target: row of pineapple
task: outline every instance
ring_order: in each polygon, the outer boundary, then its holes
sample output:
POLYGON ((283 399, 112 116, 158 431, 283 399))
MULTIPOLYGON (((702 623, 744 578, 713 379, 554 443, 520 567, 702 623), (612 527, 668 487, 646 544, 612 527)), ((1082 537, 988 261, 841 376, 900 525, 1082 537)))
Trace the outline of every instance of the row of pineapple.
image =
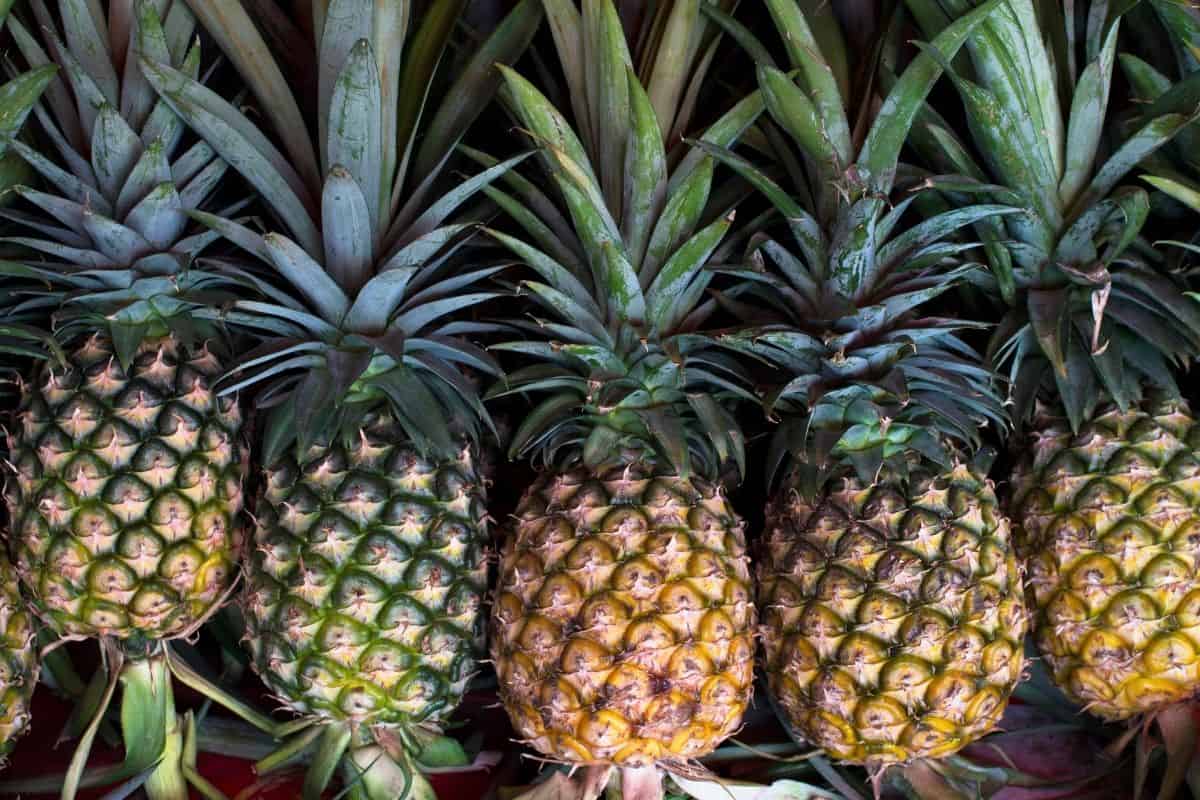
POLYGON ((237 713, 287 739, 279 760, 314 751, 305 796, 317 797, 339 769, 353 797, 422 796, 421 755, 452 714, 477 668, 488 581, 488 495, 478 462, 495 430, 483 400, 529 397, 509 451, 541 468, 505 531, 488 639, 503 701, 521 741, 551 760, 596 766, 578 792, 594 796, 615 766, 626 797, 655 796, 662 769, 682 775, 738 728, 750 699, 759 630, 772 701, 793 733, 840 760, 877 767, 951 754, 994 728, 1023 672, 1026 626, 1066 694, 1109 721, 1162 710, 1200 687, 1200 435, 1174 380, 1200 350, 1200 308, 1178 283, 1187 243, 1153 244, 1140 234, 1148 219, 1186 228, 1200 196, 1191 179, 1200 16, 1176 0, 1063 4, 1033 0, 909 0, 893 14, 851 3, 523 0, 477 37, 486 3, 322 0, 285 7, 232 0, 17 0, 6 21, 11 73, 0 112, 4 146, 37 176, 10 191, 0 347, 19 384, 5 492, 13 568, 4 568, 4 748, 28 723, 35 619, 64 639, 100 639, 105 655, 102 703, 62 789, 135 778, 153 799, 216 792, 194 769, 194 721, 170 702, 170 676, 203 685, 167 643, 191 635, 237 592, 255 670, 298 719, 283 728, 210 686, 237 713), (763 448, 772 494, 752 576, 745 526, 727 495, 747 469, 741 420, 765 416, 773 432, 763 448), (119 682, 126 730, 151 739, 115 771, 88 773, 86 751, 119 682), (1020 446, 1005 513, 989 479, 986 446, 1016 427, 1020 446), (262 486, 246 526, 242 493, 253 451, 262 486), (527 149, 506 160, 474 147, 527 149), (478 130, 506 114, 512 130, 478 130))

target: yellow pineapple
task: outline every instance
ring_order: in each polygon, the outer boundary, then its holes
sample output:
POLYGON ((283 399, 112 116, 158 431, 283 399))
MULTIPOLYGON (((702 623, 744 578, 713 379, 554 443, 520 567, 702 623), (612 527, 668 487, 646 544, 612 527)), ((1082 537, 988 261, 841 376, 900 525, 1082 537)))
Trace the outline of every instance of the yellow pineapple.
MULTIPOLYGON (((1194 608, 1200 600, 1200 574, 1194 533, 1200 501, 1196 424, 1171 373, 1200 355, 1200 309, 1156 263, 1150 244, 1138 239, 1152 203, 1146 190, 1128 180, 1134 170, 1190 130, 1199 113, 1189 87, 1165 90, 1132 121, 1126 139, 1102 137, 1118 116, 1110 110, 1112 76, 1131 6, 1079 3, 1073 13, 1091 20, 1084 31, 1051 3, 1038 15, 1029 0, 1011 0, 970 48, 969 71, 955 77, 968 125, 960 141, 947 121, 927 112, 914 139, 937 171, 949 164, 982 182, 977 188, 1026 210, 992 222, 984 232, 1000 297, 1012 307, 997 328, 992 354, 1010 372, 1013 416, 1019 430, 1011 508, 1019 549, 1027 559, 1036 641, 1060 688, 1089 710, 1110 721, 1157 711, 1200 690, 1194 608), (1014 56, 1004 42, 1028 42, 1003 72, 993 69, 996 59, 1014 56), (1068 98, 1033 88, 1046 79, 1073 91, 1068 98)), ((928 34, 937 28, 932 18, 925 18, 928 34)))
POLYGON ((492 620, 492 638, 502 696, 520 738, 551 759, 635 767, 689 760, 708 753, 739 726, 752 685, 754 657, 752 584, 745 549, 744 525, 718 487, 706 481, 656 473, 651 467, 631 465, 545 475, 527 492, 515 514, 517 522, 501 559, 500 580, 492 620))
MULTIPOLYGON (((741 376, 727 372, 711 338, 694 333, 706 313, 698 308, 713 274, 706 266, 729 256, 721 248, 733 216, 703 217, 713 182, 713 160, 679 140, 691 124, 685 86, 701 81, 718 39, 694 3, 664 3, 646 17, 646 35, 624 30, 611 0, 587 1, 580 14, 571 3, 546 4, 560 57, 568 72, 575 126, 529 81, 505 69, 503 100, 538 148, 545 174, 565 203, 562 210, 531 197, 533 183, 508 176, 486 191, 519 225, 523 238, 493 232, 533 273, 520 287, 533 303, 535 321, 512 320, 528 339, 496 347, 527 358, 494 393, 546 394, 515 430, 511 453, 532 456, 544 472, 521 500, 504 548, 491 626, 491 647, 504 704, 521 739, 548 759, 590 766, 585 775, 597 785, 618 768, 624 797, 650 797, 662 792, 661 770, 692 772, 689 762, 711 752, 738 727, 752 693, 755 613, 743 523, 727 499, 720 478, 728 462, 744 463, 740 433, 726 407, 741 376), (626 35, 644 46, 631 55, 626 35), (589 95, 584 84, 606 87, 589 95), (592 53, 581 65, 577 52, 592 53)), ((721 117, 704 135, 729 146, 762 111, 761 99, 750 98, 721 117)))
POLYGON ((1029 566, 1029 583, 1038 612, 1037 642, 1059 687, 1093 713, 1108 720, 1121 720, 1192 698, 1200 688, 1200 451, 1200 427, 1183 400, 1153 397, 1125 411, 1113 403, 1100 408, 1077 433, 1050 408, 1042 407, 1036 415, 1031 444, 1014 477, 1013 513, 1021 520, 1029 566))
POLYGON ((1006 424, 993 377, 958 334, 972 323, 939 317, 927 306, 976 270, 944 240, 955 231, 1011 209, 989 204, 951 210, 914 228, 903 228, 908 201, 894 208, 888 203, 901 146, 917 110, 941 72, 939 59, 949 59, 999 4, 989 3, 944 30, 898 79, 880 105, 849 95, 851 83, 840 58, 847 50, 832 10, 784 0, 766 2, 792 60, 793 72, 760 65, 759 84, 779 148, 795 146, 786 161, 806 165, 807 179, 787 187, 742 157, 701 143, 763 192, 789 224, 760 237, 741 276, 740 306, 751 313, 744 328, 721 339, 776 366, 761 398, 768 417, 779 420, 766 466, 775 483, 757 568, 767 675, 774 705, 793 734, 841 761, 866 765, 878 774, 891 765, 950 755, 995 728, 1022 673, 1026 614, 1012 537, 980 458, 982 427, 1006 424))

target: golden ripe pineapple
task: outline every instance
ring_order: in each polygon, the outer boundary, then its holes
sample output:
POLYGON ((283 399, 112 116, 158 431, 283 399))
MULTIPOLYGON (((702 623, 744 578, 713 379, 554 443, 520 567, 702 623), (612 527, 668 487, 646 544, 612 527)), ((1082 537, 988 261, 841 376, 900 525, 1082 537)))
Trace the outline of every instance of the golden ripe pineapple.
MULTIPOLYGON (((683 88, 703 78, 704 53, 717 45, 714 30, 692 3, 663 3, 644 21, 663 37, 630 35, 646 46, 634 55, 611 0, 585 1, 582 15, 567 3, 547 8, 571 89, 575 127, 531 83, 507 69, 502 99, 539 148, 546 177, 564 201, 562 212, 541 201, 522 211, 534 184, 507 176, 487 191, 519 224, 527 241, 493 232, 535 275, 521 284, 534 306, 535 322, 512 320, 529 337, 500 347, 527 358, 495 393, 546 393, 516 430, 511 452, 532 455, 544 471, 517 508, 504 550, 491 625, 491 648, 502 699, 520 738, 548 759, 592 766, 593 777, 618 768, 625 797, 652 796, 662 791, 661 770, 687 771, 738 727, 752 693, 755 618, 743 523, 730 505, 718 477, 729 460, 743 461, 740 434, 724 405, 738 379, 709 337, 695 333, 704 313, 696 310, 713 275, 706 266, 729 256, 720 247, 733 221, 723 213, 704 217, 713 179, 714 160, 679 141, 692 124, 683 88), (571 69, 585 41, 600 49, 575 74, 571 69), (601 82, 608 88, 598 96, 584 89, 601 82)), ((762 110, 757 96, 734 108, 707 130, 712 141, 729 146, 762 110)))
POLYGON ((1021 521, 1029 562, 1029 584, 1040 615, 1036 641, 1059 685, 1094 714, 1109 720, 1120 720, 1192 698, 1200 687, 1200 428, 1183 400, 1152 397, 1126 411, 1113 404, 1102 406, 1076 434, 1064 418, 1043 407, 1035 417, 1031 445, 1014 478, 1013 512, 1021 521))
POLYGON ((516 513, 516 528, 505 549, 492 625, 493 643, 505 704, 520 736, 539 751, 555 759, 636 767, 702 757, 739 726, 753 678, 753 591, 745 550, 744 525, 717 486, 702 480, 659 474, 647 466, 629 465, 543 476, 526 494, 516 513))
MULTIPOLYGON (((790 191, 740 156, 704 145, 766 194, 789 224, 753 248, 738 301, 755 316, 723 340, 775 365, 776 371, 762 395, 767 415, 780 421, 770 451, 769 474, 784 472, 767 511, 764 541, 757 563, 767 677, 777 710, 795 735, 842 761, 880 768, 949 755, 994 729, 1022 673, 1026 617, 1011 533, 978 457, 981 427, 1005 424, 993 379, 957 332, 972 324, 938 317, 924 307, 974 271, 944 239, 961 228, 1009 209, 989 204, 954 210, 905 230, 906 201, 894 209, 887 203, 904 134, 941 70, 931 54, 921 55, 897 81, 879 109, 842 91, 852 84, 832 56, 848 51, 830 9, 806 10, 793 0, 770 0, 768 6, 795 63, 795 74, 763 64, 757 72, 775 142, 793 142, 811 173, 790 191), (851 124, 848 109, 863 109, 874 116, 851 124), (825 47, 831 61, 804 68, 825 47), (860 144, 850 133, 869 130, 860 144)), ((949 59, 998 4, 992 3, 955 23, 929 45, 949 59)))
POLYGON ((876 765, 949 755, 995 728, 1023 669, 1022 642, 1027 625, 1021 578, 1008 523, 1001 513, 990 482, 976 470, 961 462, 948 471, 928 470, 911 473, 906 481, 843 479, 814 503, 786 491, 768 507, 766 537, 759 574, 767 668, 777 705, 799 732, 839 760, 876 765))
POLYGON ((1116 117, 1109 113, 1112 75, 1128 10, 1103 3, 1077 4, 1068 20, 1052 5, 1041 16, 1024 0, 991 17, 992 35, 978 38, 970 52, 972 71, 956 78, 969 126, 960 143, 946 121, 929 115, 920 123, 922 149, 939 170, 949 160, 1025 211, 995 222, 988 236, 999 247, 988 252, 1003 300, 1012 306, 993 339, 995 361, 1009 364, 1014 419, 1022 430, 1012 482, 1011 511, 1022 555, 1027 558, 1037 643, 1059 686, 1075 701, 1110 721, 1157 710, 1200 691, 1193 609, 1200 598, 1200 563, 1196 562, 1195 516, 1200 509, 1195 423, 1171 374, 1200 354, 1200 309, 1169 276, 1158 272, 1150 243, 1137 240, 1152 204, 1147 192, 1132 181, 1132 170, 1191 127, 1198 114, 1190 89, 1181 85, 1145 105, 1125 141, 1101 137, 1116 117), (999 43, 1022 39, 1034 45, 1019 53, 1010 70, 993 70, 996 59, 1013 55, 999 43), (1073 88, 1073 97, 1035 90, 1038 79, 1073 88), (995 136, 997 117, 1009 135, 995 136))
POLYGON ((0 767, 4 766, 7 757, 14 749, 17 739, 27 731, 31 723, 31 703, 39 672, 36 622, 20 593, 18 575, 5 554, 0 553, 0 767))

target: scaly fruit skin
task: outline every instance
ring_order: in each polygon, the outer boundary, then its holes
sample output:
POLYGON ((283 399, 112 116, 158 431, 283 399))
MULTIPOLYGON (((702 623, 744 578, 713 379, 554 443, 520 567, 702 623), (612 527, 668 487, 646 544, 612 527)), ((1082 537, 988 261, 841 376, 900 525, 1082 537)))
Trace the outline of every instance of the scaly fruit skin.
POLYGON ((1037 643, 1061 689, 1091 712, 1107 720, 1120 720, 1188 698, 1200 691, 1200 453, 1200 428, 1185 402, 1149 399, 1125 412, 1114 405, 1103 407, 1076 435, 1054 408, 1039 407, 1031 442, 1014 475, 1013 517, 1020 527, 1019 542, 1028 559, 1029 581, 1035 606, 1037 643))
POLYGON ((660 474, 638 467, 615 468, 594 475, 582 469, 560 475, 546 474, 526 492, 516 513, 516 526, 502 557, 499 587, 491 622, 492 654, 497 669, 502 700, 519 735, 547 757, 573 762, 610 763, 630 767, 697 758, 711 752, 738 727, 752 694, 755 612, 743 523, 718 487, 700 480, 660 474))
POLYGON ((943 474, 916 469, 905 484, 884 479, 871 486, 847 478, 812 505, 787 489, 768 506, 765 538, 758 573, 769 689, 779 710, 796 732, 841 761, 880 766, 948 755, 989 732, 999 720, 1024 668, 1022 642, 1027 624, 1020 574, 1007 519, 1001 514, 991 482, 963 464, 943 474))
POLYGON ((436 725, 455 711, 483 649, 481 611, 486 591, 488 538, 485 495, 473 452, 466 447, 457 459, 437 461, 421 456, 388 416, 371 416, 352 445, 313 446, 300 465, 290 456, 267 471, 267 483, 257 508, 256 549, 250 564, 247 603, 248 641, 256 669, 269 687, 298 713, 377 726, 436 725))
POLYGON ((30 723, 30 704, 38 679, 38 654, 34 619, 27 609, 19 591, 19 581, 16 571, 4 554, 0 551, 0 767, 12 751, 18 738, 25 733, 30 723))
POLYGON ((61 635, 152 640, 184 635, 213 611, 234 580, 243 537, 240 519, 245 450, 241 441, 242 416, 235 397, 218 397, 211 388, 222 370, 217 358, 204 346, 189 348, 171 335, 141 342, 127 374, 115 357, 110 339, 96 333, 68 353, 66 368, 47 361, 24 387, 10 446, 15 472, 5 486, 17 570, 28 589, 35 612, 61 635))

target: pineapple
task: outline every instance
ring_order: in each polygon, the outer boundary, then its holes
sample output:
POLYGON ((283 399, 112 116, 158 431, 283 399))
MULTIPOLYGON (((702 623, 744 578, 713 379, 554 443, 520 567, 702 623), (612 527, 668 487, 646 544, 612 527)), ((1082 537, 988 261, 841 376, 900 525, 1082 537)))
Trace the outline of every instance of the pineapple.
MULTIPOLYGON (((29 228, 32 234, 6 239, 43 255, 20 275, 55 285, 61 358, 46 360, 24 385, 10 444, 14 473, 6 488, 16 566, 40 616, 60 635, 122 639, 132 652, 154 650, 154 642, 189 632, 214 609, 232 582, 240 539, 241 481, 240 411, 233 396, 218 398, 211 389, 221 370, 217 331, 189 306, 188 291, 210 290, 214 279, 186 270, 200 249, 215 237, 188 229, 185 211, 205 201, 227 168, 203 142, 177 153, 185 126, 155 95, 136 68, 115 80, 126 55, 95 19, 79 17, 84 5, 64 0, 58 8, 68 36, 64 42, 45 4, 30 2, 37 23, 29 29, 15 17, 7 20, 16 48, 31 65, 45 63, 49 51, 59 59, 62 77, 51 83, 35 115, 66 168, 16 138, 8 142, 45 180, 50 192, 19 186, 13 191, 39 214, 15 209, 0 214, 29 228)), ((155 10, 144 5, 135 40, 192 72, 199 70, 199 50, 190 48, 186 9, 175 15, 170 41, 155 10)))
MULTIPOLYGON (((344 0, 312 4, 319 94, 311 132, 247 6, 232 2, 195 4, 196 12, 242 72, 289 155, 280 153, 242 112, 169 64, 144 62, 143 69, 173 108, 254 185, 273 214, 277 232, 261 235, 233 220, 197 213, 198 218, 274 271, 280 282, 257 281, 264 300, 240 300, 225 318, 264 339, 232 367, 224 391, 256 387, 261 418, 263 478, 243 606, 252 665, 271 691, 303 720, 289 729, 306 728, 280 751, 284 755, 320 736, 320 748, 305 785, 305 797, 318 797, 338 769, 357 798, 428 797, 420 766, 436 766, 437 739, 461 699, 481 652, 489 534, 479 451, 491 423, 468 372, 501 375, 494 358, 467 338, 490 329, 462 312, 498 295, 480 284, 504 266, 462 258, 474 226, 448 218, 484 186, 525 157, 498 164, 438 195, 444 161, 500 82, 493 66, 519 57, 543 16, 536 0, 522 1, 457 73, 441 108, 422 108, 458 21, 463 5, 344 0)), ((257 3, 254 8, 275 41, 304 41, 282 11, 257 3)), ((249 266, 228 266, 251 279, 249 266)))
MULTIPOLYGON (((974 221, 1012 210, 992 204, 953 210, 907 230, 902 228, 911 200, 889 207, 900 148, 917 109, 942 71, 932 54, 919 56, 879 105, 854 99, 850 73, 822 55, 846 52, 843 35, 831 9, 806 10, 794 0, 767 2, 797 76, 762 62, 757 75, 770 119, 760 125, 776 147, 799 148, 808 179, 787 190, 757 167, 727 151, 717 154, 767 196, 790 225, 795 249, 765 235, 753 246, 737 300, 751 325, 722 339, 773 364, 777 371, 762 397, 767 415, 780 421, 770 451, 768 474, 784 471, 766 511, 766 528, 758 565, 758 594, 770 695, 788 728, 840 761, 865 765, 879 775, 889 766, 950 755, 994 729, 1022 673, 1026 615, 1013 539, 981 459, 981 429, 1006 424, 992 378, 958 334, 970 322, 936 317, 921 309, 976 271, 944 238, 974 221), (867 119, 851 120, 851 109, 865 109, 867 119), (860 145, 850 131, 865 131, 860 145)), ((999 5, 992 1, 935 37, 929 50, 949 59, 999 5)))
MULTIPOLYGON (((969 62, 974 75, 955 75, 979 161, 945 121, 929 112, 920 124, 926 155, 938 170, 948 167, 980 183, 956 179, 946 199, 954 201, 961 191, 1001 194, 1027 210, 986 233, 990 241, 1006 245, 991 253, 1000 296, 1013 306, 995 336, 995 359, 1009 362, 1015 419, 1023 431, 1012 481, 1011 511, 1027 566, 1037 643, 1058 684, 1070 697, 1104 719, 1118 720, 1161 709, 1200 690, 1194 652, 1200 647, 1192 611, 1200 586, 1195 530, 1200 506, 1194 418, 1180 397, 1171 369, 1191 362, 1200 347, 1200 310, 1154 265, 1160 254, 1137 238, 1151 204, 1144 188, 1119 185, 1128 172, 1197 119, 1186 85, 1159 97, 1146 121, 1108 153, 1101 142, 1122 16, 1103 3, 1077 4, 1073 20, 1044 3, 1040 25, 1030 0, 1009 0, 1009 7, 994 15, 972 42, 969 62), (1075 91, 1063 99, 1036 87, 1057 85, 1075 91), (1018 58, 1002 42, 1025 41, 1018 58), (999 58, 1011 59, 1011 71, 994 70, 999 58), (996 136, 997 119, 1009 136, 996 136)), ((938 3, 910 0, 928 33, 946 18, 938 3)))
POLYGON ((10 456, 17 472, 7 488, 16 563, 40 617, 62 636, 121 639, 132 653, 154 653, 158 641, 188 634, 217 607, 233 580, 240 539, 239 522, 242 461, 238 439, 241 417, 234 398, 216 398, 210 388, 221 372, 218 358, 203 345, 191 349, 170 334, 141 341, 127 370, 119 364, 111 339, 97 332, 66 353, 67 366, 47 364, 22 393, 10 456))
MULTIPOLYGON (((36 622, 20 592, 20 580, 6 553, 0 549, 0 768, 4 767, 19 737, 28 730, 31 720, 30 706, 39 671, 36 622)), ((0 317, 0 354, 20 356, 29 346, 37 342, 37 337, 27 335, 26 330, 4 317, 0 317)), ((0 367, 0 398, 7 399, 7 367, 0 367)), ((0 456, 7 455, 0 449, 0 456)))
MULTIPOLYGON (((39 671, 36 623, 20 592, 20 580, 5 551, 0 550, 0 769, 4 766, 18 739, 31 726, 30 706, 39 671)), ((32 309, 24 306, 12 293, 11 279, 0 274, 0 383, 0 413, 8 413, 21 364, 32 358, 39 359, 55 344, 36 324, 43 317, 35 302, 32 309)), ((45 65, 20 76, 0 87, 0 153, 5 153, 3 165, 9 167, 8 139, 20 133, 29 114, 56 72, 54 65, 45 65)), ((7 459, 4 440, 0 438, 0 457, 7 459)), ((0 524, 5 523, 6 508, 0 507, 0 524)))
POLYGON ((1060 687, 1102 719, 1119 720, 1190 699, 1200 690, 1200 664, 1193 655, 1200 641, 1200 572, 1200 489, 1200 427, 1183 399, 1150 393, 1138 405, 1125 409, 1111 402, 1096 409, 1077 432, 1059 410, 1042 404, 1035 413, 1030 453, 1017 468, 1014 503, 1030 542, 1029 583, 1040 614, 1037 641, 1060 687))
MULTIPOLYGON (((183 147, 185 125, 156 95, 137 65, 137 53, 147 53, 198 77, 201 53, 192 40, 195 23, 183 1, 110 4, 80 0, 32 0, 6 20, 13 53, 33 69, 59 68, 34 111, 41 150, 8 133, 3 142, 41 178, 41 188, 14 187, 17 202, 0 215, 23 230, 4 241, 35 255, 4 264, 17 308, 54 314, 53 340, 46 338, 42 361, 24 381, 8 444, 10 471, 5 482, 11 552, 34 613, 51 631, 64 637, 100 640, 109 682, 97 720, 121 682, 127 740, 135 741, 124 764, 93 776, 94 782, 119 782, 143 772, 151 798, 186 798, 184 742, 188 720, 173 713, 166 640, 191 635, 221 604, 233 585, 241 540, 242 421, 237 399, 213 393, 226 344, 206 305, 232 297, 232 280, 193 269, 196 256, 217 237, 186 217, 211 198, 228 168, 203 142, 183 147)), ((78 786, 91 736, 84 736, 70 772, 54 780, 70 798, 78 786)))
MULTIPOLYGON (((744 467, 741 435, 726 405, 741 392, 736 364, 698 330, 710 308, 699 304, 713 275, 705 266, 726 257, 732 212, 713 201, 713 159, 680 142, 719 40, 693 2, 661 3, 640 28, 625 29, 611 0, 585 0, 581 12, 571 3, 546 3, 576 126, 533 83, 506 68, 502 101, 536 145, 551 194, 512 172, 486 191, 510 215, 522 234, 492 233, 532 270, 518 288, 534 302, 533 321, 512 320, 529 338, 495 347, 527 358, 493 394, 546 395, 516 428, 509 455, 531 457, 543 472, 520 500, 503 552, 491 624, 491 648, 503 703, 520 738, 547 759, 588 766, 586 782, 600 788, 614 769, 624 797, 652 797, 662 793, 662 771, 689 774, 691 762, 711 752, 739 726, 752 693, 755 613, 743 521, 732 507, 721 479, 729 462, 744 467), (631 54, 626 39, 642 44, 631 54)), ((712 143, 730 146, 762 110, 756 96, 732 108, 703 134, 712 143)))

